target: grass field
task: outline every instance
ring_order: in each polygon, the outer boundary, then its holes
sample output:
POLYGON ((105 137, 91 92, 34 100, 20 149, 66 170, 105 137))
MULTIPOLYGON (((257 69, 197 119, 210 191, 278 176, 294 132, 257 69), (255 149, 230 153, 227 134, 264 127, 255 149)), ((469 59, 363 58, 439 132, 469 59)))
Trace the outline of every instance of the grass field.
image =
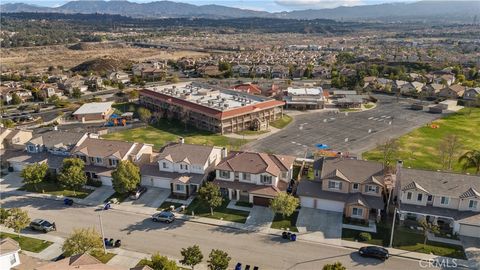
POLYGON ((20 190, 23 190, 31 192, 41 193, 45 193, 58 196, 62 195, 63 196, 82 199, 88 196, 93 190, 83 188, 75 191, 67 189, 62 188, 61 186, 55 183, 46 181, 38 184, 37 185, 37 190, 34 189, 33 185, 27 184, 23 186, 20 190))
POLYGON ((229 138, 228 137, 196 129, 193 127, 188 127, 185 131, 185 126, 178 121, 161 120, 159 123, 145 127, 126 130, 108 134, 103 136, 103 138, 116 140, 140 142, 154 144, 155 148, 161 148, 166 142, 178 141, 179 137, 183 137, 186 143, 193 144, 223 146, 233 149, 237 149, 244 144, 248 142, 248 140, 229 138))
POLYGON ((282 118, 280 119, 278 119, 270 123, 270 125, 278 129, 281 129, 288 125, 293 120, 291 116, 284 114, 282 118))
MULTIPOLYGON (((430 125, 419 128, 399 138, 400 149, 396 158, 404 161, 404 166, 413 168, 437 170, 442 168, 440 160, 440 155, 439 146, 445 136, 452 134, 456 135, 460 138, 462 146, 456 158, 452 170, 458 172, 462 171, 461 165, 458 161, 458 157, 465 152, 474 149, 480 149, 480 108, 473 108, 470 113, 470 108, 465 108, 454 114, 450 115, 438 120, 434 121, 433 124, 439 125, 439 128, 431 128, 430 125)), ((362 154, 362 158, 370 160, 381 160, 381 153, 376 149, 362 154)), ((468 172, 473 173, 473 169, 468 172)))
POLYGON ((106 253, 100 252, 97 254, 92 254, 92 255, 104 264, 105 264, 113 258, 116 254, 112 253, 106 253))
POLYGON ((22 250, 33 252, 37 253, 42 251, 46 248, 52 244, 52 242, 37 239, 23 236, 22 235, 19 239, 17 234, 12 234, 8 233, 0 232, 0 239, 6 238, 8 237, 18 242, 19 243, 22 250))
POLYGON ((214 215, 212 216, 210 212, 210 208, 205 204, 197 198, 192 201, 192 203, 186 208, 186 214, 191 215, 193 210, 195 216, 205 217, 210 218, 241 223, 245 223, 246 220, 249 214, 249 212, 231 209, 227 208, 229 200, 224 199, 222 205, 214 210, 214 215))
POLYGON ((289 229, 288 230, 292 232, 298 232, 296 225, 297 220, 299 212, 295 211, 291 216, 285 218, 280 214, 276 213, 272 222, 271 228, 285 230, 289 229))

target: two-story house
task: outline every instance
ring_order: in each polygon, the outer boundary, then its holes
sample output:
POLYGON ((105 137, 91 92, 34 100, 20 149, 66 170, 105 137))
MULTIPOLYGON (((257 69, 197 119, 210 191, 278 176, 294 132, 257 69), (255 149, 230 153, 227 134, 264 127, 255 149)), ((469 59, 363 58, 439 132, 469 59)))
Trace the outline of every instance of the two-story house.
POLYGON ((224 157, 215 169, 217 178, 213 181, 220 186, 223 195, 232 200, 244 201, 263 206, 269 206, 270 200, 277 196, 280 192, 285 192, 292 177, 292 170, 295 157, 291 156, 262 153, 248 152, 232 152, 228 154, 224 151, 224 157))
POLYGON ((340 158, 325 158, 315 161, 314 168, 315 180, 311 181, 301 181, 297 189, 297 195, 300 199, 301 206, 304 207, 343 213, 345 217, 363 220, 377 220, 385 206, 383 197, 386 187, 384 180, 384 168, 381 163, 361 160, 340 158))
POLYGON ((403 168, 402 166, 397 166, 396 185, 396 193, 399 210, 399 220, 402 222, 408 219, 419 220, 425 218, 429 221, 444 228, 450 228, 454 234, 475 237, 480 237, 480 176, 433 171, 403 168))
POLYGON ((32 137, 32 131, 26 130, 6 128, 0 127, 0 150, 13 148, 16 149, 24 148, 25 147, 25 143, 29 141, 32 137))
POLYGON ((0 251, 1 249, 0 258, 0 269, 9 270, 21 264, 20 260, 19 253, 21 250, 19 243, 12 239, 8 237, 7 238, 1 239, 0 242, 0 251))
POLYGON ((142 185, 153 186, 163 188, 170 189, 172 194, 178 197, 186 198, 197 191, 200 186, 214 168, 221 160, 222 148, 211 146, 185 144, 181 138, 180 143, 171 144, 164 147, 159 154, 153 157, 153 162, 148 163, 141 165, 142 185))
POLYGON ((74 157, 82 159, 85 163, 85 171, 88 178, 101 180, 103 185, 112 186, 111 172, 116 168, 120 161, 124 160, 128 160, 138 165, 149 161, 152 154, 152 145, 148 144, 100 139, 96 134, 91 134, 85 139, 76 145, 71 152, 74 157))

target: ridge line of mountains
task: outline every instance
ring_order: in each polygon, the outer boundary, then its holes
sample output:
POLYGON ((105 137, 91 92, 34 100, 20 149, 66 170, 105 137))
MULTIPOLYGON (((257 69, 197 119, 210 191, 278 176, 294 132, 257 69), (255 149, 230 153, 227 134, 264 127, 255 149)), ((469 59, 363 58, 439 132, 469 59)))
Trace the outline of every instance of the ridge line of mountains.
POLYGON ((91 14, 96 13, 127 16, 137 18, 200 18, 223 19, 257 17, 266 18, 299 19, 303 20, 324 19, 358 21, 379 21, 388 22, 411 21, 439 21, 477 24, 480 20, 480 1, 422 1, 410 3, 393 3, 345 7, 345 6, 329 9, 310 9, 285 12, 273 12, 259 11, 216 5, 198 5, 168 1, 156 1, 148 3, 139 3, 122 0, 109 1, 97 0, 88 0, 86 1, 72 1, 58 7, 49 7, 39 6, 22 3, 9 3, 0 5, 0 12, 5 13, 33 12, 42 13, 63 13, 67 14, 76 13, 91 14))

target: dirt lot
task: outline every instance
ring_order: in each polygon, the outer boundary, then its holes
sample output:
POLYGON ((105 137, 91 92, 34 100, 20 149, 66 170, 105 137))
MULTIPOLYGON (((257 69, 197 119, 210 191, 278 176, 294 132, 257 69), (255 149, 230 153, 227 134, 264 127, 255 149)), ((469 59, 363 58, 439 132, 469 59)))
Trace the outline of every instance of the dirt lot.
POLYGON ((37 47, 16 48, 8 49, 1 49, 0 52, 2 63, 2 71, 7 71, 11 69, 24 69, 28 66, 32 72, 41 71, 51 66, 63 66, 67 69, 77 65, 87 60, 105 56, 111 56, 120 59, 126 59, 134 61, 139 61, 147 59, 177 59, 183 57, 197 57, 206 55, 207 54, 190 51, 170 51, 159 49, 141 48, 125 46, 106 46, 102 44, 91 45, 81 50, 76 50, 68 49, 69 45, 64 45, 37 47))

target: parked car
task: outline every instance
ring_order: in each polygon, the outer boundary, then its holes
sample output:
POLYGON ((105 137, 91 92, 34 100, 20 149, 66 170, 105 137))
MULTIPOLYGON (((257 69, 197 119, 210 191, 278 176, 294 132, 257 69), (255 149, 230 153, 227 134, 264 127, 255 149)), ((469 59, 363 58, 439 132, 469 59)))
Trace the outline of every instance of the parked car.
POLYGON ((162 212, 157 213, 152 216, 152 220, 155 222, 161 222, 170 223, 174 221, 175 219, 175 215, 171 212, 166 211, 162 211, 162 212))
POLYGON ((383 260, 385 260, 389 258, 389 251, 386 249, 381 247, 375 246, 368 246, 364 247, 361 247, 359 250, 359 254, 364 257, 370 257, 377 258, 383 260))
POLYGON ((144 186, 140 186, 135 190, 137 191, 132 192, 131 196, 130 194, 130 199, 135 200, 139 199, 143 193, 144 194, 147 190, 148 189, 144 186))
POLYGON ((29 227, 33 230, 45 232, 46 233, 55 230, 54 224, 46 220, 40 219, 35 219, 30 223, 29 227))

